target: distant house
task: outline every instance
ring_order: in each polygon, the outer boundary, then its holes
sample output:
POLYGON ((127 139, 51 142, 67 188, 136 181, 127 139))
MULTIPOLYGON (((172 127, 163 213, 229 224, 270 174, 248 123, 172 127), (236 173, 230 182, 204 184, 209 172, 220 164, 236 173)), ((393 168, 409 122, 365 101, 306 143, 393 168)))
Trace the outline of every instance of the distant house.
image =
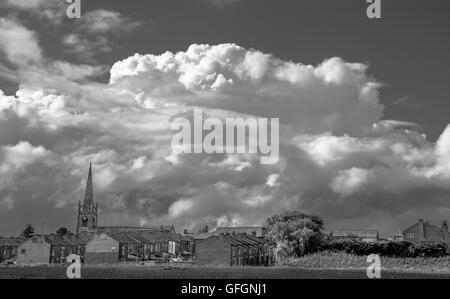
POLYGON ((369 229, 339 229, 335 230, 331 230, 329 233, 330 238, 339 239, 358 239, 365 242, 373 242, 379 240, 379 234, 377 230, 369 229))
POLYGON ((242 233, 255 236, 259 238, 263 238, 265 235, 265 231, 264 227, 217 227, 216 231, 214 232, 218 234, 227 233, 231 233, 242 234, 242 233))
POLYGON ((391 240, 396 241, 404 241, 403 233, 402 230, 397 230, 395 234, 392 236, 391 240))
POLYGON ((0 238, 0 262, 2 262, 6 260, 12 260, 16 258, 17 254, 18 247, 23 243, 25 239, 21 238, 0 238))
POLYGON ((90 242, 86 245, 86 252, 85 263, 90 264, 109 264, 138 259, 139 246, 141 245, 139 241, 124 234, 108 232, 110 233, 103 233, 95 235, 90 242))
POLYGON ((253 265, 255 266, 270 265, 272 261, 273 256, 269 247, 268 244, 259 238, 252 235, 242 234, 218 234, 220 235, 211 234, 210 236, 204 239, 195 239, 195 250, 197 263, 201 264, 221 266, 238 266, 253 265))
POLYGON ((441 228, 421 219, 419 219, 418 222, 409 227, 403 231, 403 236, 404 240, 409 242, 416 243, 427 241, 434 242, 441 242, 446 243, 449 248, 450 246, 450 235, 448 229, 447 220, 443 220, 441 228))
POLYGON ((71 236, 45 235, 44 236, 36 235, 23 242, 17 249, 17 264, 54 264, 66 262, 68 256, 72 254, 80 255, 83 259, 84 250, 87 240, 80 238, 77 236, 71 236))

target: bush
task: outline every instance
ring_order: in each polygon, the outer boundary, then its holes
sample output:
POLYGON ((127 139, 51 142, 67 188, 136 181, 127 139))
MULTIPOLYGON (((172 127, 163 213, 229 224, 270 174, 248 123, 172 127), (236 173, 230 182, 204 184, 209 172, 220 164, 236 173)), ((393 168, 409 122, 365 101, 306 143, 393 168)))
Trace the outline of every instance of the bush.
POLYGON ((334 240, 329 240, 324 242, 321 247, 321 251, 329 250, 330 251, 342 251, 351 254, 365 256, 372 254, 379 254, 380 256, 393 257, 436 257, 445 256, 447 249, 446 244, 442 243, 427 242, 419 243, 411 243, 404 241, 387 241, 365 242, 355 239, 338 239, 334 240))

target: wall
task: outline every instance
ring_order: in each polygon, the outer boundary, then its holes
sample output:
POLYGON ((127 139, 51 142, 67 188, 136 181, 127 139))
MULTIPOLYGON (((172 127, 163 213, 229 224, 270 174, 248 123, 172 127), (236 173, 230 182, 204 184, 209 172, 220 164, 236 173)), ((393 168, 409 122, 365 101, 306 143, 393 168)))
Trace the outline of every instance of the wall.
POLYGON ((85 263, 88 264, 113 264, 118 263, 118 253, 106 252, 93 252, 91 253, 87 252, 85 258, 85 263))
POLYGON ((220 236, 213 236, 203 240, 195 240, 195 248, 197 260, 199 264, 217 265, 226 266, 231 266, 231 245, 227 242, 220 236))
POLYGON ((442 242, 443 242, 442 233, 438 231, 429 224, 430 223, 424 222, 420 222, 420 220, 417 224, 407 229, 403 232, 403 236, 405 241, 416 243, 423 241, 442 242), (412 239, 407 237, 410 233, 414 233, 414 238, 412 239))
POLYGON ((31 238, 18 247, 17 256, 17 264, 31 264, 42 263, 46 264, 49 263, 50 257, 50 245, 44 241, 40 239, 35 243, 31 238))
POLYGON ((85 263, 95 264, 112 263, 117 263, 119 260, 118 256, 119 248, 119 243, 110 237, 106 235, 96 235, 86 246, 85 263))

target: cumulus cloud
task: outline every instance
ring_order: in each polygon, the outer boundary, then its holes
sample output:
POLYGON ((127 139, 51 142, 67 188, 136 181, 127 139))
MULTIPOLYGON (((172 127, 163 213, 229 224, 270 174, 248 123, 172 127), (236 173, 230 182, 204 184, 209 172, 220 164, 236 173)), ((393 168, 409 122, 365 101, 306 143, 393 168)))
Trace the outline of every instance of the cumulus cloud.
MULTIPOLYGON (((446 129, 435 145, 422 134, 419 126, 405 122, 383 120, 383 106, 379 97, 379 83, 370 76, 367 65, 347 62, 339 58, 327 59, 315 66, 283 60, 254 49, 246 49, 234 44, 192 45, 185 52, 141 55, 137 54, 115 63, 111 70, 110 82, 106 84, 83 82, 76 84, 27 84, 13 96, 7 96, 0 92, 0 146, 10 149, 18 145, 27 153, 35 153, 33 163, 21 168, 20 178, 12 176, 16 187, 0 194, 4 207, 14 198, 14 206, 39 201, 65 211, 62 215, 73 214, 73 208, 81 197, 88 163, 93 161, 95 186, 101 208, 101 221, 105 224, 174 224, 179 228, 197 229, 205 225, 251 225, 263 223, 266 217, 286 209, 300 208, 323 215, 331 225, 349 220, 366 225, 375 225, 380 217, 413 215, 410 211, 425 211, 423 207, 433 207, 435 212, 426 212, 434 217, 448 204, 450 140, 450 127, 446 129), (280 117, 280 161, 273 165, 260 165, 258 154, 173 154, 170 144, 174 132, 170 130, 172 120, 182 115, 190 119, 195 108, 201 108, 207 117, 280 117), (45 174, 37 181, 33 164, 50 155, 44 164, 45 174), (23 181, 34 182, 32 195, 25 193, 23 181)), ((24 155, 17 155, 16 161, 26 162, 24 155)))
POLYGON ((84 64, 80 65, 76 65, 66 61, 52 59, 46 56, 40 44, 36 33, 17 21, 5 18, 0 18, 0 57, 7 58, 0 63, 0 76, 23 85, 31 85, 45 87, 67 85, 72 81, 82 81, 90 77, 99 76, 105 72, 104 66, 98 65, 90 65, 84 64))
POLYGON ((384 107, 380 102, 378 95, 379 84, 366 74, 367 66, 363 64, 348 63, 338 58, 329 59, 317 66, 305 65, 298 63, 283 61, 271 55, 252 49, 248 50, 233 44, 224 44, 216 46, 202 45, 193 45, 185 52, 174 53, 168 52, 161 55, 135 55, 117 63, 111 68, 111 84, 117 83, 130 90, 135 90, 137 97, 148 105, 200 106, 264 117, 280 117, 281 124, 289 125, 297 132, 309 133, 330 132, 341 134, 346 133, 359 134, 381 118, 384 107))

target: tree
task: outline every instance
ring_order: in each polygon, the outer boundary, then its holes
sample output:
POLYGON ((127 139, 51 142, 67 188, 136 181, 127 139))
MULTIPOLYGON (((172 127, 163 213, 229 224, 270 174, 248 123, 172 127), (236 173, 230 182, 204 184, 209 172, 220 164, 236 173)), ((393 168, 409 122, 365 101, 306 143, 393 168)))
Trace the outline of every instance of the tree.
POLYGON ((60 236, 64 236, 68 234, 69 232, 70 231, 66 228, 64 227, 59 228, 56 232, 56 234, 60 236))
POLYGON ((31 224, 32 223, 30 223, 26 225, 24 231, 23 229, 22 235, 23 237, 28 238, 32 237, 34 234, 35 233, 34 228, 31 224))
POLYGON ((276 215, 267 219, 267 223, 265 227, 267 232, 266 237, 269 241, 274 249, 275 254, 277 261, 282 261, 287 258, 298 257, 317 251, 322 243, 323 237, 323 222, 322 218, 316 215, 309 215, 299 211, 289 211, 280 215, 276 215))

